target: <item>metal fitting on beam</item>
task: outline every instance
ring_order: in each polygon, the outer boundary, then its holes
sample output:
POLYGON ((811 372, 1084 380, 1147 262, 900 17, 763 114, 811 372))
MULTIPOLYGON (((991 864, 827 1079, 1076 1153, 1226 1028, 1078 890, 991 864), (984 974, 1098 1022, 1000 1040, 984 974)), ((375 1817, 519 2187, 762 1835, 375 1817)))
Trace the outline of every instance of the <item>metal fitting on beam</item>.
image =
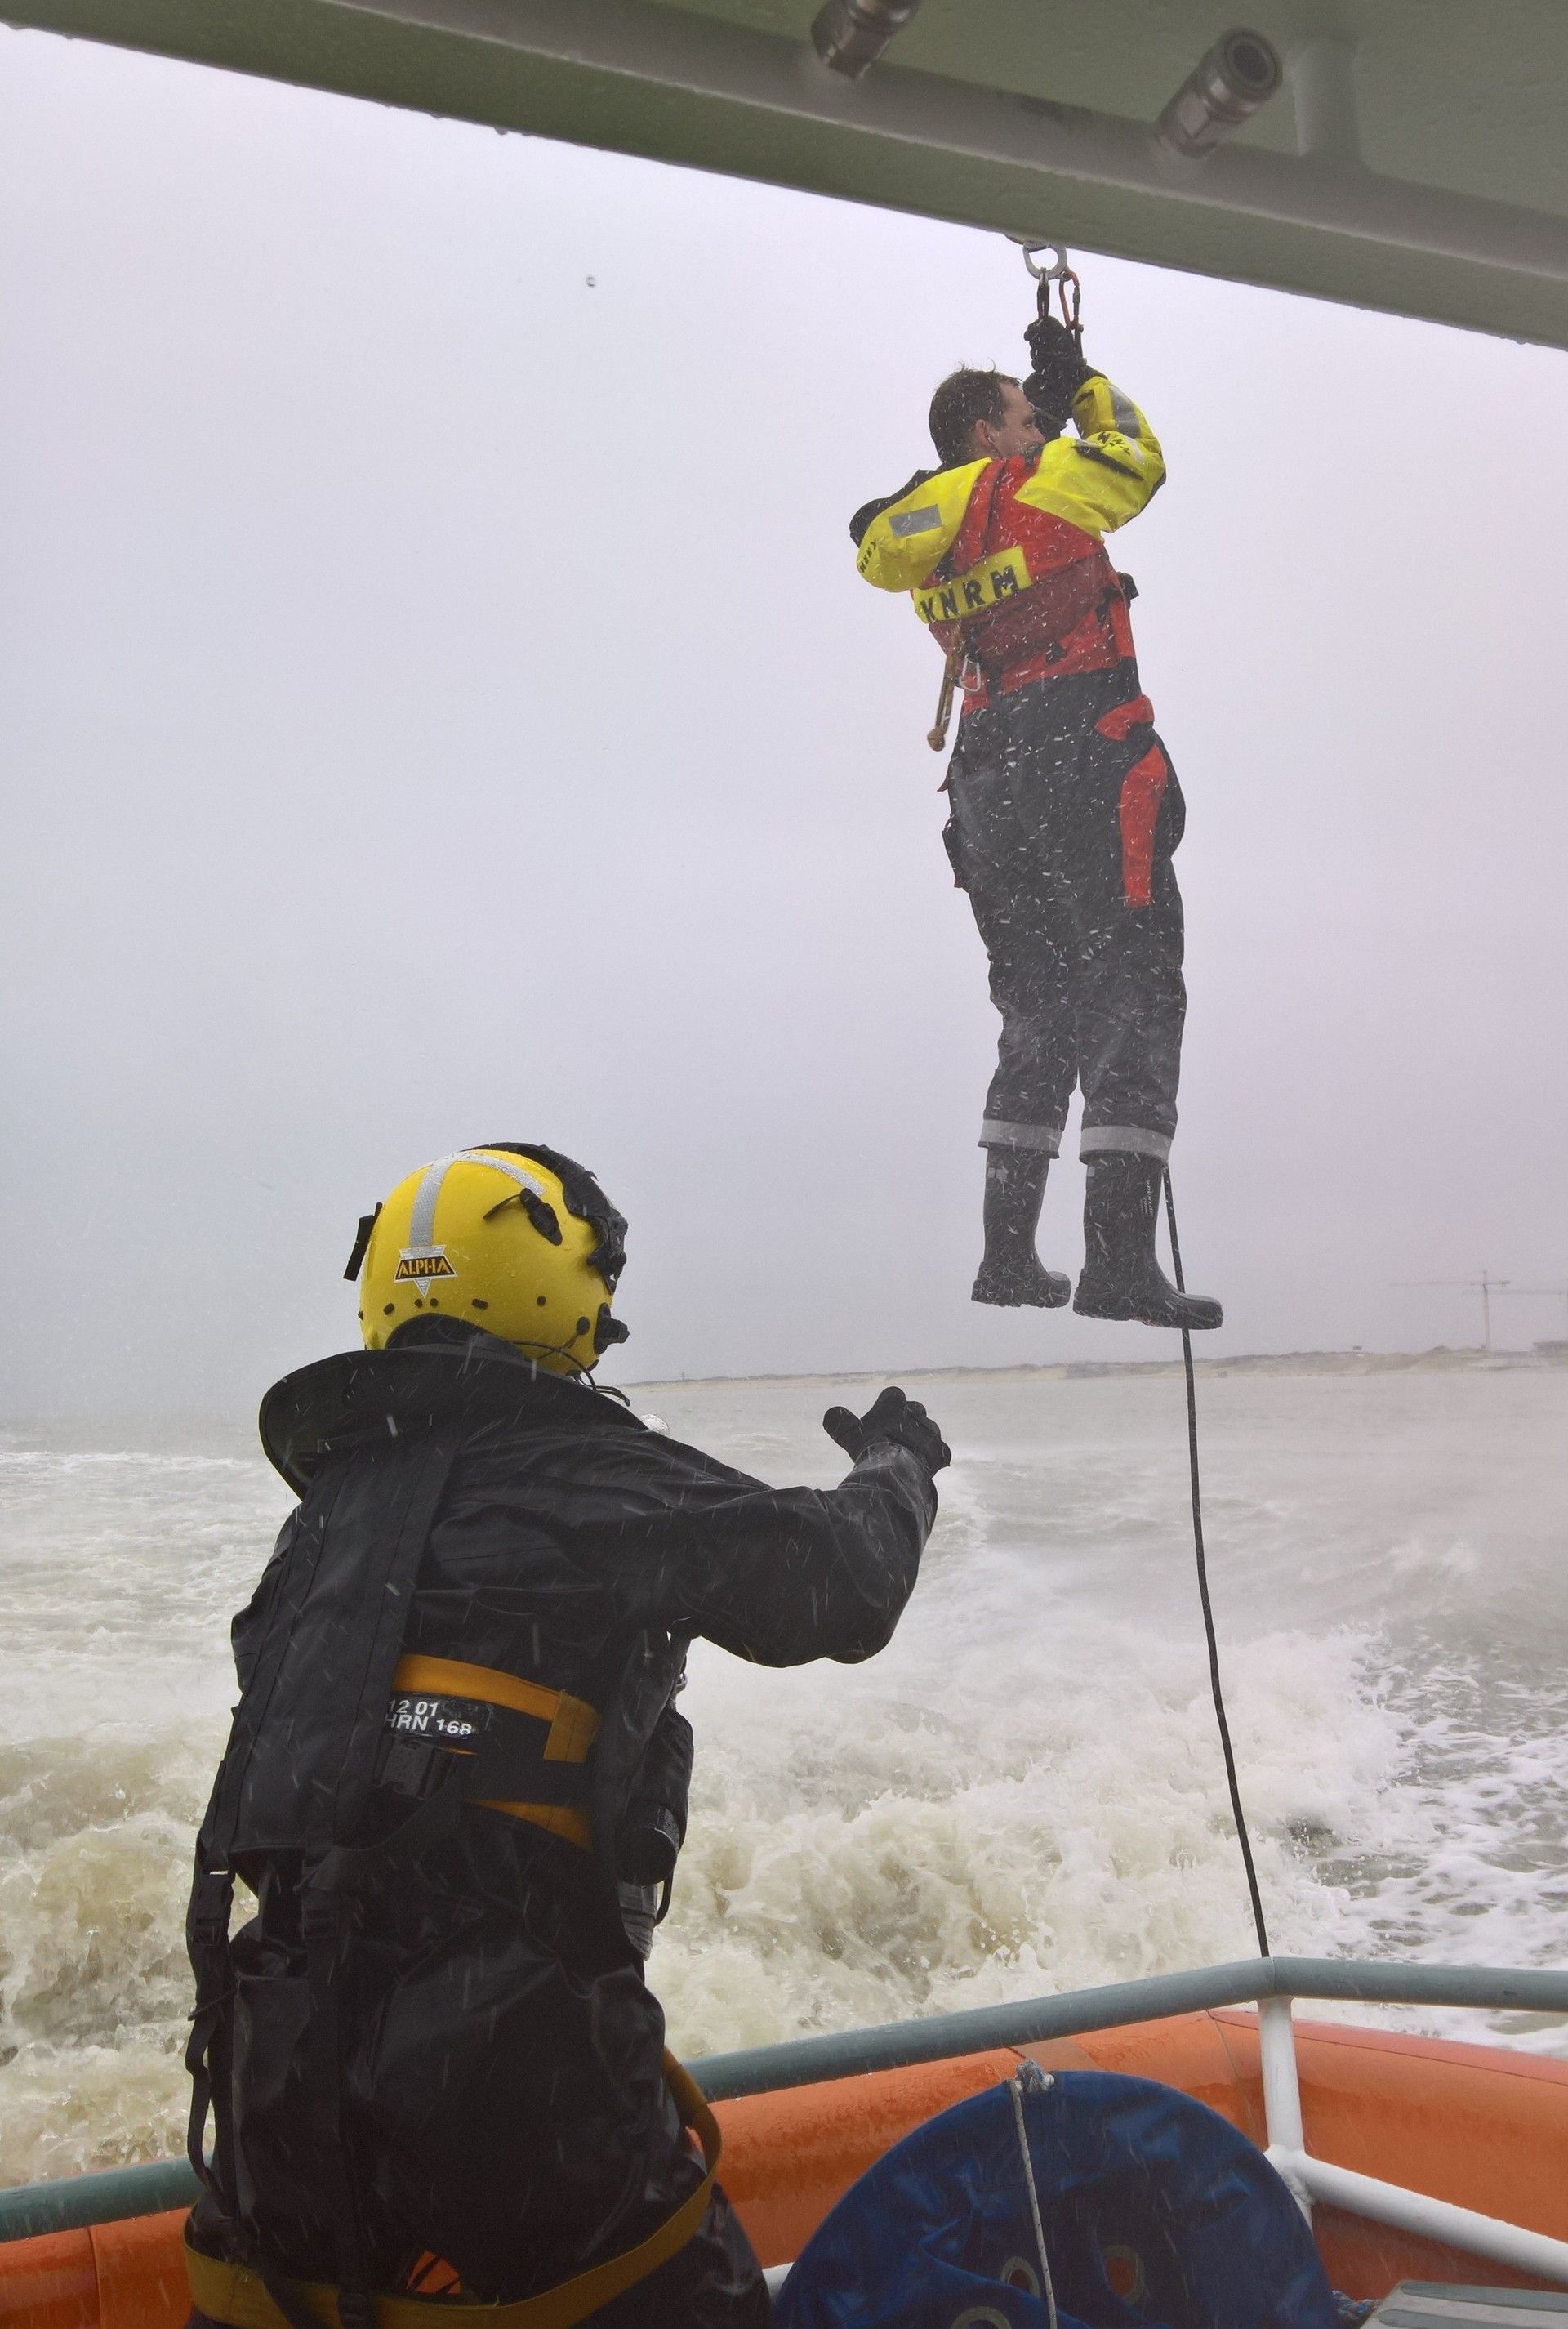
POLYGON ((1276 93, 1284 76, 1282 61, 1271 41, 1256 32, 1240 28, 1228 31, 1215 43, 1165 108, 1157 123, 1157 136, 1169 149, 1184 158, 1199 158, 1213 151, 1276 93))
POLYGON ((890 42, 915 14, 921 0, 826 0, 812 24, 811 36, 818 56, 831 70, 848 79, 859 80, 881 56, 890 42))

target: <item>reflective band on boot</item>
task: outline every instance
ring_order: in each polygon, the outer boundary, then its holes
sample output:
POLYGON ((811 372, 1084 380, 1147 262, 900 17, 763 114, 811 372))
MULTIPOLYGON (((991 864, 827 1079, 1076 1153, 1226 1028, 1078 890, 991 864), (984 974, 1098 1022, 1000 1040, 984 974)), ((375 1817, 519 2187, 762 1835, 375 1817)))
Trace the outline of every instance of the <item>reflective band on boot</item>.
MULTIPOLYGON (((508 2303, 401 2295, 374 2295, 368 2301, 376 2329, 450 2329, 458 2320, 473 2329, 571 2329, 668 2262, 696 2234, 708 2211, 722 2149, 722 2136, 710 2107, 683 2066, 666 2051, 663 2074, 683 2119, 700 2137, 707 2172, 702 2182, 657 2230, 637 2246, 538 2296, 508 2303)), ((270 2296, 258 2272, 203 2255, 186 2241, 183 2254, 195 2309, 231 2329, 291 2329, 286 2315, 270 2296)), ((339 2329, 338 2289, 331 2284, 291 2281, 285 2284, 298 2305, 327 2329, 339 2329)))

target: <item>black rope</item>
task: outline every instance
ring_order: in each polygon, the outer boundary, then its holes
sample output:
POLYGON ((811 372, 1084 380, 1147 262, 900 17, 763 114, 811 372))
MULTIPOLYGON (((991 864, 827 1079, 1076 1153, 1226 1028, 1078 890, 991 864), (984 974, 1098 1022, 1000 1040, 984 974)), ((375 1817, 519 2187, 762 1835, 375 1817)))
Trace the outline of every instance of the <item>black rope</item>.
MULTIPOLYGON (((1203 1529, 1195 1377, 1189 1329, 1181 1329, 1186 1388, 1191 1504, 1197 1579, 1208 1655, 1212 1692, 1235 1824, 1244 1862, 1260 1954, 1267 1958, 1271 1951, 1248 1827, 1242 1806, 1236 1768, 1222 1688, 1216 1629, 1208 1584, 1203 1529)), ((1168 1167, 1164 1173, 1164 1197, 1178 1292, 1186 1293, 1170 1176, 1168 1167)))

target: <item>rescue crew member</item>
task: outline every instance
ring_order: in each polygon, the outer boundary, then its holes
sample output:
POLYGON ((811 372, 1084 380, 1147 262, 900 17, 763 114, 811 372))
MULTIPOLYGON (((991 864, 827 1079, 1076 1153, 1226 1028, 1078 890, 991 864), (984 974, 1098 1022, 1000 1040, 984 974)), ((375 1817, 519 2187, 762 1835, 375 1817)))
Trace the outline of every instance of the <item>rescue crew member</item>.
POLYGON ((693 1636, 765 1665, 867 1659, 886 1645, 914 1587, 949 1451, 922 1407, 888 1388, 862 1419, 834 1408, 823 1421, 853 1466, 837 1489, 774 1489, 649 1428, 591 1381, 599 1356, 626 1331, 612 1315, 626 1226, 590 1174, 546 1146, 500 1141, 443 1158, 409 1176, 363 1221, 352 1259, 365 1348, 310 1364, 273 1387, 260 1410, 262 1446, 300 1500, 233 1637, 241 1696, 200 1839, 187 1933, 196 1976, 190 2155, 205 2184, 186 2232, 194 2321, 249 2329, 461 2329, 475 2299, 515 2305, 500 2328, 746 2329, 771 2317, 759 2266, 713 2174, 718 2130, 691 2083, 663 2051, 663 2018, 643 1968, 684 1835, 692 1733, 674 1703, 693 1636), (234 1877, 256 1896, 252 1920, 228 1936, 234 1877))
POLYGON ((1082 357, 1075 335, 1045 316, 1028 333, 1033 368, 1023 382, 999 372, 960 369, 938 386, 929 413, 940 469, 919 472, 894 498, 870 503, 850 522, 860 575, 879 589, 912 591, 915 609, 943 646, 964 706, 947 780, 952 809, 944 834, 958 885, 967 891, 990 960, 991 994, 1003 1022, 980 1140, 987 1153, 983 1256, 972 1294, 977 1303, 1058 1307, 1073 1291, 1066 1278, 1041 1267, 1034 1242, 1050 1159, 1057 1154, 1075 1084, 1083 1087, 1085 1259, 1073 1306, 1084 1315, 1196 1328, 1222 1324, 1218 1302, 1177 1293, 1155 1259, 1156 1214, 1173 1132, 1185 1005, 1182 907, 1171 860, 1185 818, 1180 791, 1139 679, 1129 614, 1131 581, 1113 569, 1103 538, 1142 510, 1166 476, 1161 448, 1138 409, 1082 357))

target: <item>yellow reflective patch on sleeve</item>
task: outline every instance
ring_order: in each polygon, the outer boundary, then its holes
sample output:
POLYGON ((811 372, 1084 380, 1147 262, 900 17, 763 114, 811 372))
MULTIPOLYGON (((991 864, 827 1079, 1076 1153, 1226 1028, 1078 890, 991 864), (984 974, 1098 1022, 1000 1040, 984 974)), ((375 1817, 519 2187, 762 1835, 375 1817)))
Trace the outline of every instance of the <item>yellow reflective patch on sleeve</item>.
POLYGON ((857 570, 862 578, 878 589, 902 593, 922 584, 947 552, 963 520, 973 487, 989 465, 982 460, 940 472, 882 511, 867 530, 857 556, 857 570))
POLYGON ((1028 589, 1031 580, 1022 549, 1015 546, 980 562, 952 581, 919 588, 912 593, 915 610, 923 623, 959 621, 1028 589))

